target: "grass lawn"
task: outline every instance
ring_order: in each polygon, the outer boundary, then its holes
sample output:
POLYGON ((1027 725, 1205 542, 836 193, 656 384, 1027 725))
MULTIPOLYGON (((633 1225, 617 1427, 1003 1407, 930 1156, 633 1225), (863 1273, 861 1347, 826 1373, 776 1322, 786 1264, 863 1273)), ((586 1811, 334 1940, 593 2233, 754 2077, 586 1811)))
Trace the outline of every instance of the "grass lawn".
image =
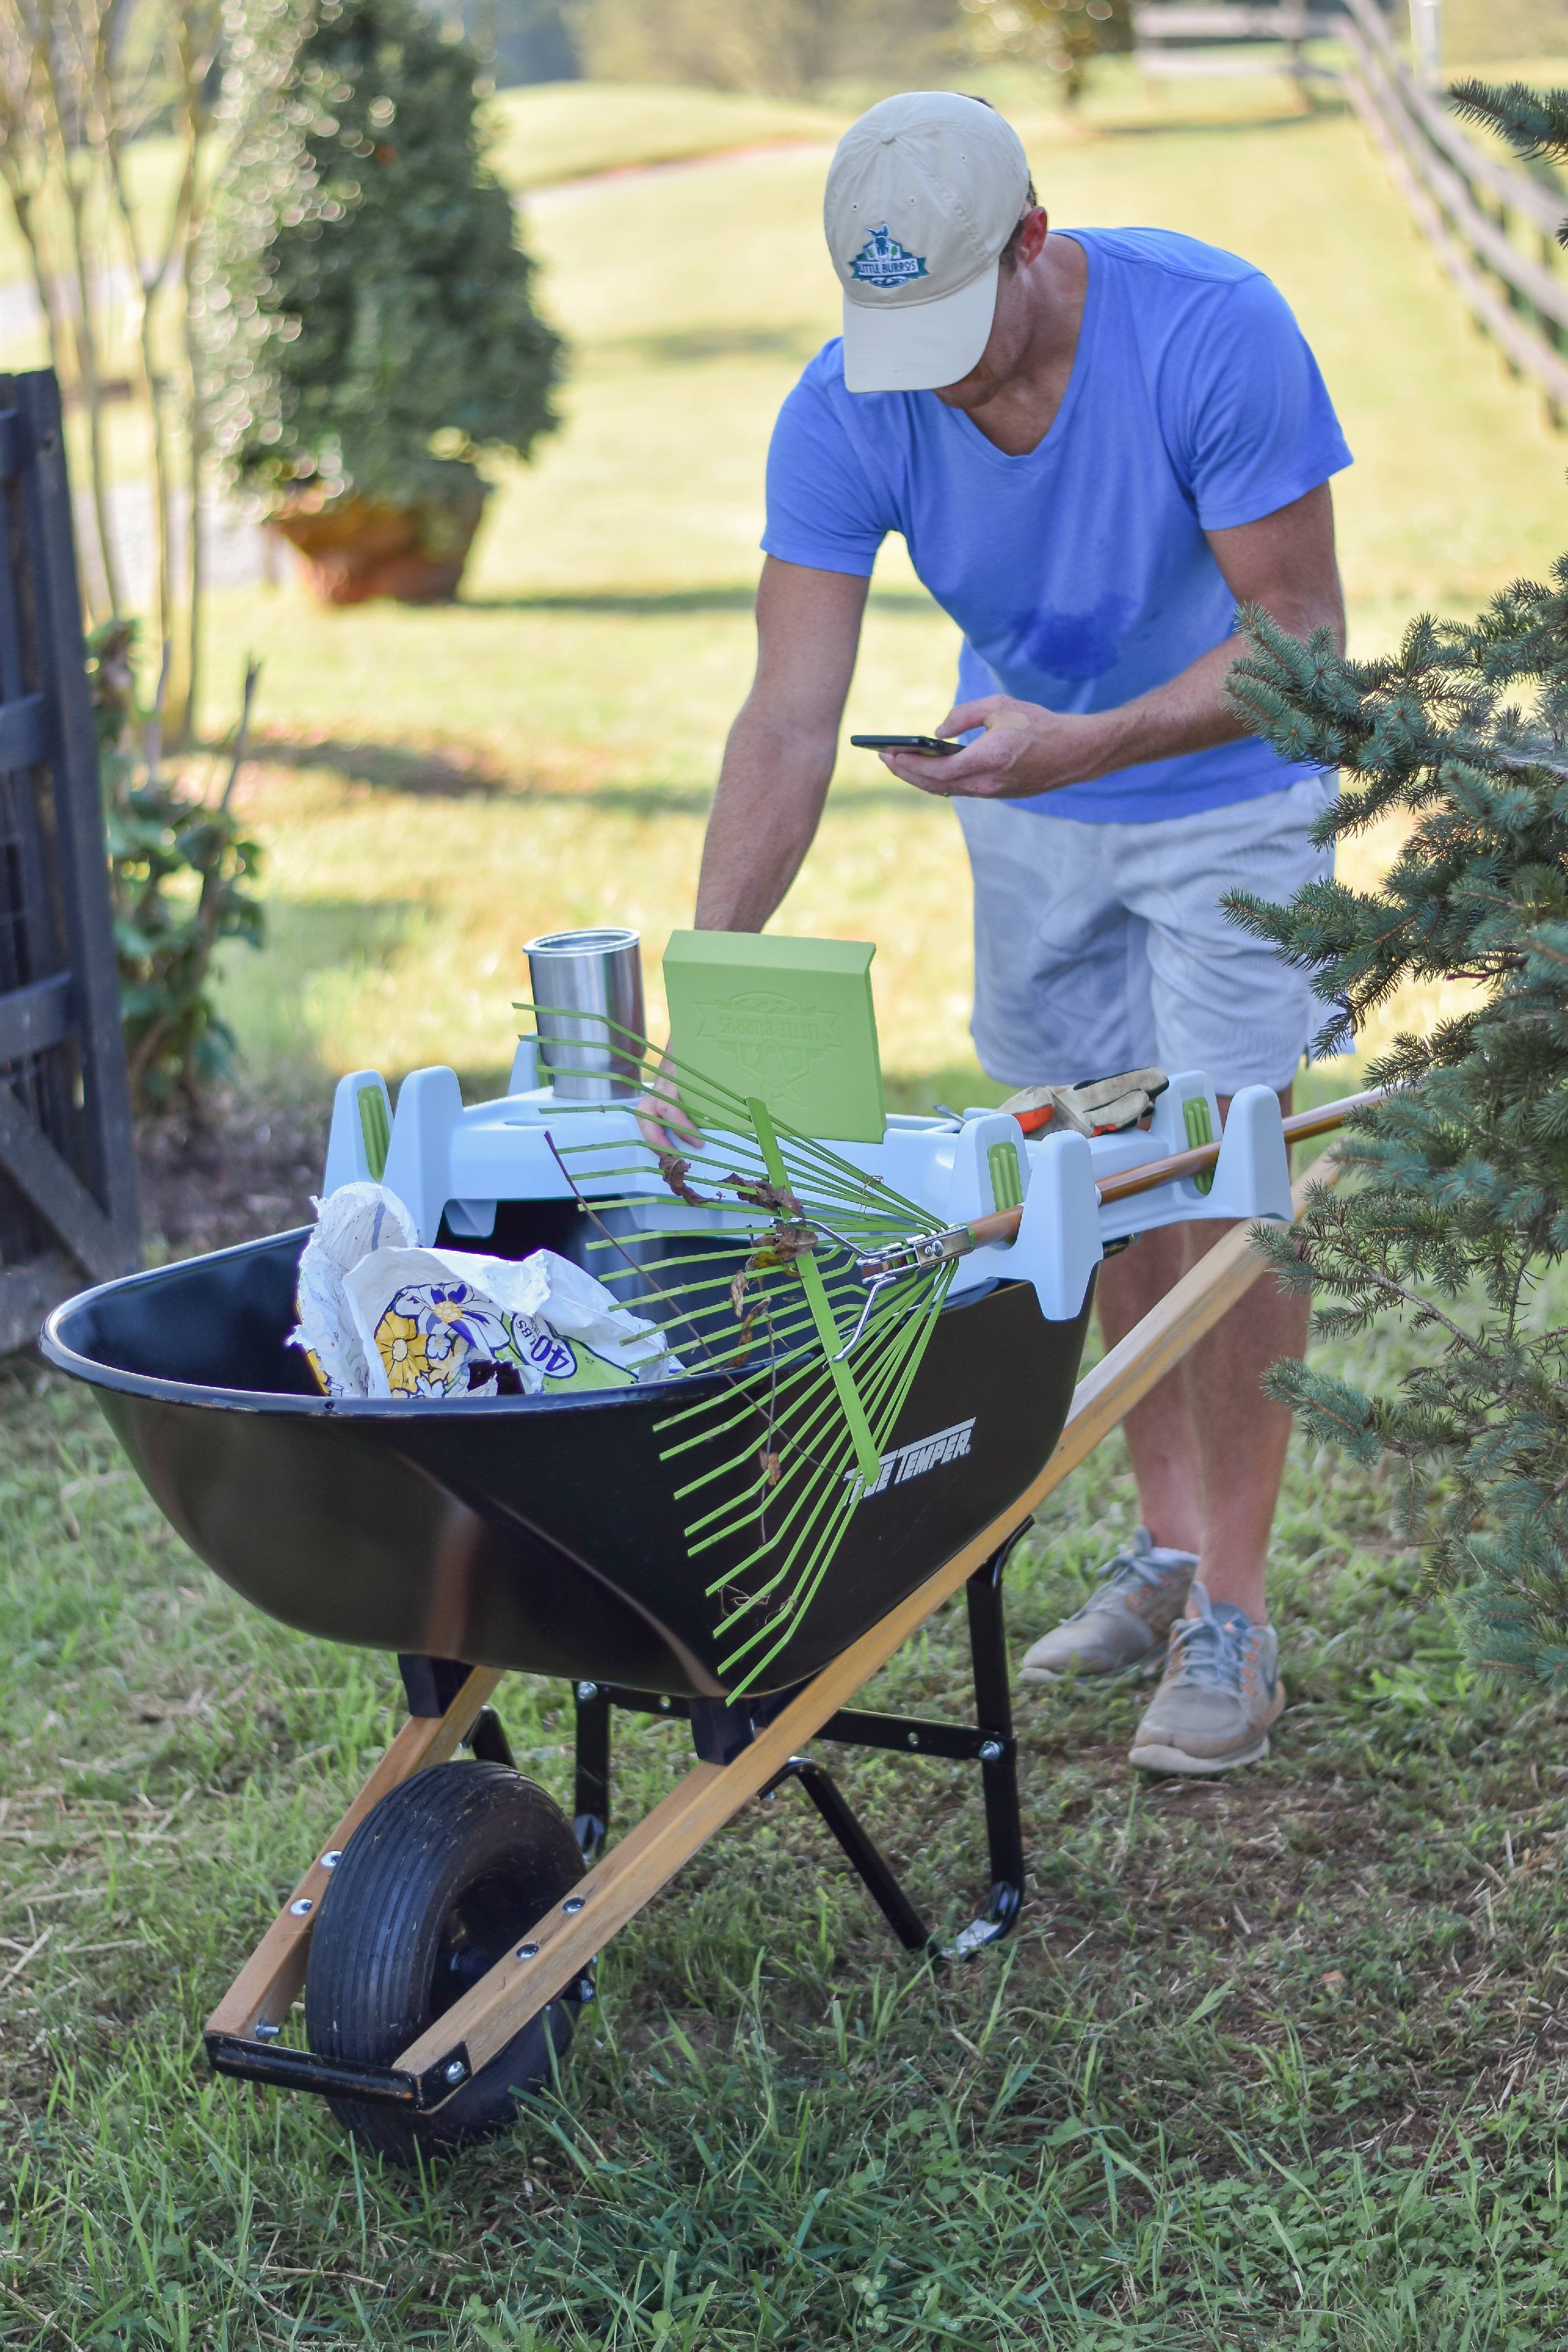
MULTIPOLYGON (((0 1373, 6 1640, 0 1996, 5 2202, 0 2341, 30 2347, 1072 2347, 1072 2352, 1549 2347, 1568 2337, 1563 2126, 1568 1786, 1560 1717, 1478 1688, 1396 1534, 1388 1486, 1298 1447, 1278 1528, 1276 1606, 1290 1700, 1269 1766, 1215 1787, 1137 1782, 1123 1756, 1147 1684, 1027 1696, 1019 1709, 1031 1884, 1015 1943, 936 1979, 900 1959, 798 1798, 749 1810, 612 1947, 560 2092, 505 2140, 413 2180, 358 2160, 316 2103, 218 2085, 205 2074, 198 2021, 395 1717, 390 1661, 300 1639, 247 1611, 184 1551, 79 1395, 16 1365, 0 1373)), ((843 1779, 931 1917, 962 1925, 983 1889, 978 1790, 962 1767, 858 1758, 843 1779)), ((1020 1635, 1072 1604, 1132 1516, 1119 1444, 1108 1444, 1049 1507, 1012 1580, 1020 1635)), ((517 1678, 500 1706, 523 1767, 569 1802, 569 1724, 563 1686, 517 1678)), ((963 1707, 961 1615, 949 1609, 883 1675, 880 1698, 932 1712, 963 1707)), ((682 1769, 674 1727, 616 1736, 623 1827, 682 1769)))
MULTIPOLYGON (((750 1810, 613 1945, 561 2091, 507 2139, 421 2180, 365 2166, 315 2103, 214 2084, 200 2062, 199 2021, 395 1717, 390 1661, 299 1638, 241 1606, 163 1524, 82 1395, 18 1363, 0 1368, 4 1907, 0 1927, 0 2342, 47 2352, 319 2346, 480 2352, 856 2347, 1531 2352, 1568 2342, 1563 2133, 1568 1770, 1559 1714, 1476 1684, 1399 1531, 1391 1483, 1296 1445, 1278 1529, 1276 1608, 1289 1701, 1268 1767, 1213 1788, 1137 1782, 1124 1755, 1147 1685, 1036 1693, 1019 1703, 1031 1887, 1014 1944, 937 1979, 905 1964, 795 1799, 750 1810)), ((715 757, 748 675, 762 457, 778 398, 834 320, 817 223, 821 162, 779 154, 529 199, 527 230, 575 355, 562 435, 501 480, 463 607, 320 614, 290 591, 231 593, 216 609, 215 727, 248 646, 264 654, 267 745, 244 790, 270 856, 272 945, 233 964, 226 992, 258 1089, 315 1101, 341 1068, 451 1060, 478 1081, 504 1066, 529 933, 562 922, 633 919, 651 950, 687 915, 715 757)), ((1384 645, 1422 603, 1461 610, 1562 544, 1563 442, 1472 335, 1350 121, 1291 116, 1265 93, 1183 91, 1174 119, 1112 91, 1084 127, 1026 117, 1036 173, 1058 221, 1158 220, 1247 250, 1285 287, 1321 356, 1359 460, 1339 494, 1357 644, 1384 645)), ((951 814, 867 774, 847 752, 823 833, 779 927, 873 937, 885 1058, 905 1102, 984 1084, 966 1055, 967 891, 951 814)), ((931 1916, 961 1925, 981 1895, 979 1792, 958 1767, 861 1757, 843 1777, 931 1916)), ((1074 1604, 1134 1516, 1121 1442, 1112 1440, 1047 1507, 1011 1580, 1020 1638, 1074 1604)), ((851 719, 927 727, 945 707, 953 635, 891 551, 879 572, 851 719)), ((517 1677, 500 1706, 524 1768, 565 1795, 570 1723, 560 1686, 517 1677)), ((963 1706, 961 1624, 950 1610, 886 1672, 880 1696, 936 1712, 963 1706)), ((680 1734, 649 1726, 618 1748, 623 1827, 681 1769, 680 1734)))
POLYGON ((751 95, 681 88, 570 82, 504 90, 491 100, 493 167, 508 185, 521 191, 607 170, 622 170, 789 140, 836 140, 847 118, 842 110, 751 95))

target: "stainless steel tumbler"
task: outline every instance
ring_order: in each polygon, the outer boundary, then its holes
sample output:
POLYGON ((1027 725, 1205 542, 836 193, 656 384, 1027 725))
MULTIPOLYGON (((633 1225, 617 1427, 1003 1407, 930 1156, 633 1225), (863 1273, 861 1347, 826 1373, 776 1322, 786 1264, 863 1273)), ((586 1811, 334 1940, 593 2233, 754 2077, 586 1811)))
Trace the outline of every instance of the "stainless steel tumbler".
POLYGON ((572 1099, 599 1101, 633 1097, 641 1090, 640 1055, 645 1019, 639 935, 628 929, 606 928, 543 934, 527 943, 531 994, 536 1009, 542 1066, 558 1096, 572 1099))

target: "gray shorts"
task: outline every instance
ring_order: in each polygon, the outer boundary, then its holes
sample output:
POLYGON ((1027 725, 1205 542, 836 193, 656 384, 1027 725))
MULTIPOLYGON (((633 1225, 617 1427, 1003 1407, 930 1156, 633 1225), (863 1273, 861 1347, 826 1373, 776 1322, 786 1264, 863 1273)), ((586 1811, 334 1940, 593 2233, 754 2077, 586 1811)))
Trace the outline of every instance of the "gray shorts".
POLYGON ((1203 813, 1147 823, 1096 823, 1034 814, 999 801, 955 798, 973 872, 975 1001, 972 1030, 981 1064, 994 1079, 1014 1086, 1068 1083, 1153 1065, 1171 1072, 1202 1069, 1223 1096, 1250 1083, 1286 1087, 1327 1011, 1311 994, 1305 976, 1230 920, 1218 902, 1223 892, 1239 887, 1278 903, 1332 872, 1333 847, 1315 848, 1309 829, 1338 789, 1330 773, 1302 780, 1284 791, 1203 813))

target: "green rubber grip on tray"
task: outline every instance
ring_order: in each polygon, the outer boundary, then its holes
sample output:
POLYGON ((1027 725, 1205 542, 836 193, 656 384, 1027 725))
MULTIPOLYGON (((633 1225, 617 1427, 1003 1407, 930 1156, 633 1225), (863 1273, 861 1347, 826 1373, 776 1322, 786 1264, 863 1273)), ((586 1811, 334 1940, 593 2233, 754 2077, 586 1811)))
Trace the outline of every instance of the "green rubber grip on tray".
MULTIPOLYGON (((881 1475, 881 1459, 848 1365, 837 1360, 841 1341, 815 1256, 808 1254, 794 1261, 794 1271, 801 1281, 849 1432, 860 1475, 868 1489, 875 1485, 881 1475)), ((757 1098, 749 1098, 748 1107, 770 1181, 781 1189, 789 1189, 789 1181, 768 1108, 757 1098)))
POLYGON ((1016 1146, 1009 1140, 1002 1140, 989 1147, 987 1160, 994 1209, 998 1212, 1021 1207, 1024 1200, 1024 1181, 1016 1146))
POLYGON ((390 1143, 390 1133, 384 1092, 379 1083, 361 1087, 355 1099, 361 1133, 372 1181, 380 1182, 384 1171, 390 1143))
MULTIPOLYGON (((1205 1097, 1187 1097, 1183 1104, 1184 1123, 1189 1147, 1195 1149, 1212 1142, 1214 1139, 1209 1106, 1205 1097)), ((1212 1191, 1215 1171, 1209 1170, 1197 1174, 1191 1180, 1200 1195, 1206 1195, 1212 1191)))

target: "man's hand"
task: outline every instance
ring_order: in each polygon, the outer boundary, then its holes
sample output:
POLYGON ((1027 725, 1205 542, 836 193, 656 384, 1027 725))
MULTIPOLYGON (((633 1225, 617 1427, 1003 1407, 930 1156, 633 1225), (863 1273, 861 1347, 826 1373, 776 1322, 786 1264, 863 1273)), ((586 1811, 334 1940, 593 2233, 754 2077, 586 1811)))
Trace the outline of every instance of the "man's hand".
POLYGON ((1035 795, 1101 774, 1114 761, 1119 713, 1065 714, 1005 696, 990 696, 953 708, 934 731, 951 737, 979 728, 986 730, 957 754, 929 756, 902 751, 882 751, 883 763, 899 778, 937 796, 1002 798, 1035 795))
MULTIPOLYGON (((1131 700, 1097 714, 1066 714, 1003 696, 985 697, 951 710, 936 731, 948 736, 981 727, 986 731, 959 754, 933 757, 900 752, 882 753, 885 765, 901 780, 939 797, 1026 798, 1138 764, 1203 750, 1240 739, 1249 729, 1224 691, 1230 667, 1247 649, 1246 640, 1235 635, 1208 649, 1174 678, 1131 700)), ((1300 637, 1327 625, 1342 649, 1345 619, 1334 550, 1331 492, 1327 482, 1258 521, 1205 533, 1217 566, 1238 604, 1258 604, 1300 637)))
POLYGON ((649 1079, 646 1092, 631 1106, 643 1140, 660 1160, 662 1169, 666 1160, 682 1159, 689 1153, 701 1149, 703 1138, 693 1123, 679 1097, 678 1081, 666 1055, 649 1079))

